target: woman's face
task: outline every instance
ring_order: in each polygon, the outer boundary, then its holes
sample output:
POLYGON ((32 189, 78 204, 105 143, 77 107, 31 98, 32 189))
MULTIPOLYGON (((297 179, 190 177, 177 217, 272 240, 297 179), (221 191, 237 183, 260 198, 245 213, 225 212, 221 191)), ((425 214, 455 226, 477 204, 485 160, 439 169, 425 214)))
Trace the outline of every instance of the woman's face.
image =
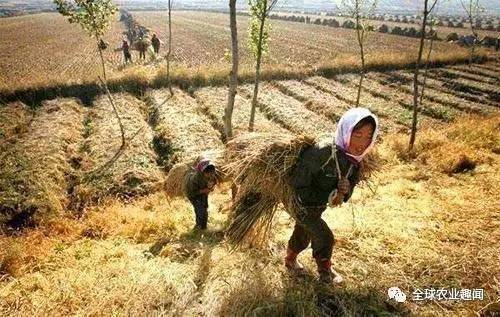
POLYGON ((358 156, 362 154, 368 147, 372 141, 372 137, 374 130, 371 124, 366 124, 361 127, 353 131, 351 135, 350 143, 348 148, 348 152, 353 155, 358 156))

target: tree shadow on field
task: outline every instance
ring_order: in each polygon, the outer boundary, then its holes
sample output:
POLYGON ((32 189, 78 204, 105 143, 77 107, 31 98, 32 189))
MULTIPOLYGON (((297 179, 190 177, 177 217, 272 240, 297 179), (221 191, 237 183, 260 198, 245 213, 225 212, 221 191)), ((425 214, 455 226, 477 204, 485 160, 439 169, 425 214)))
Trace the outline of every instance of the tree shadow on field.
POLYGON ((411 314, 407 307, 389 299, 386 294, 370 287, 355 288, 345 284, 340 286, 324 285, 318 282, 315 273, 310 272, 300 277, 290 276, 287 271, 282 273, 282 285, 277 281, 270 281, 273 277, 264 276, 261 269, 253 271, 249 280, 233 286, 221 306, 220 315, 249 316, 407 316, 411 314))

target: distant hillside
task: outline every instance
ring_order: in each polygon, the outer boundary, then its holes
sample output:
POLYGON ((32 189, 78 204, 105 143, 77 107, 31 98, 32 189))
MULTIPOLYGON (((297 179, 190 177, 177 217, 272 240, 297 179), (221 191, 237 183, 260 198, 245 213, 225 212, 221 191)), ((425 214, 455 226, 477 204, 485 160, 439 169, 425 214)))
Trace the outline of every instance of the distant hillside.
MULTIPOLYGON (((42 11, 53 10, 55 7, 52 0, 35 0, 31 1, 21 0, 0 0, 0 13, 3 12, 9 15, 13 14, 30 13, 42 11)), ((341 0, 281 0, 278 4, 279 10, 308 11, 322 11, 327 12, 338 11, 338 7, 341 3, 341 0)), ((381 12, 397 14, 408 13, 416 13, 421 11, 421 2, 404 0, 380 0, 377 12, 381 12)), ((176 0, 174 4, 176 8, 193 9, 213 9, 222 10, 227 9, 228 5, 226 0, 176 0)), ((152 0, 114 0, 118 5, 129 9, 145 9, 150 10, 165 9, 166 5, 166 1, 152 0)), ((442 1, 438 9, 440 15, 463 15, 463 10, 459 0, 442 1)), ((496 0, 481 1, 481 3, 486 9, 486 14, 500 16, 500 1, 496 0)), ((239 1, 238 5, 240 9, 246 9, 247 5, 247 1, 239 1)))
MULTIPOLYGON (((277 6, 282 9, 312 11, 338 11, 337 6, 341 4, 341 0, 280 0, 277 6)), ((415 13, 421 11, 421 2, 404 0, 379 0, 378 11, 393 13, 415 13)), ((200 0, 177 0, 175 4, 177 7, 194 8, 219 9, 226 9, 228 5, 226 0, 214 0, 210 1, 200 0)), ((444 14, 459 15, 464 13, 459 0, 450 0, 442 3, 439 8, 439 13, 444 14)), ((165 7, 164 1, 138 0, 121 0, 116 2, 124 6, 136 6, 159 7, 165 7)), ((493 0, 483 1, 479 1, 486 9, 488 15, 500 15, 500 1, 493 0)), ((246 8, 247 1, 239 1, 240 8, 246 8)))

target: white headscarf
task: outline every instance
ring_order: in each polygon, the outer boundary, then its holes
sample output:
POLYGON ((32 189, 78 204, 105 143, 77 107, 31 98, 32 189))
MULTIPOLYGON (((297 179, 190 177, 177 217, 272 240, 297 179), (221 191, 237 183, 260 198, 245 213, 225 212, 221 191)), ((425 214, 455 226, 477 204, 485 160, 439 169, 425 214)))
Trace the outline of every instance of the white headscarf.
POLYGON ((364 156, 370 151, 374 144, 378 133, 378 128, 379 124, 376 115, 366 108, 359 107, 357 108, 353 108, 344 113, 340 119, 337 126, 334 139, 335 144, 343 150, 346 154, 354 159, 358 162, 361 162, 364 156), (348 153, 348 149, 350 142, 352 132, 357 123, 363 119, 371 116, 375 121, 376 125, 374 130, 371 144, 367 148, 361 155, 357 156, 348 153))

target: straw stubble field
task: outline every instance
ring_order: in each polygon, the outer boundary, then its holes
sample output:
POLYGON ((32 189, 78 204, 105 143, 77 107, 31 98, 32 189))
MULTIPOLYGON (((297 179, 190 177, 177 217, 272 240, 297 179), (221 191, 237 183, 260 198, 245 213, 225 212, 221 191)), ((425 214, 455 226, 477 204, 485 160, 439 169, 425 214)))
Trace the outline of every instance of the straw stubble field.
MULTIPOLYGON (((433 70, 420 117, 416 151, 406 153, 410 115, 411 96, 408 71, 369 73, 361 102, 380 116, 383 131, 378 147, 382 168, 366 183, 356 189, 351 201, 339 208, 326 210, 325 218, 336 234, 337 242, 333 260, 335 268, 347 278, 344 286, 334 288, 317 285, 309 250, 301 257, 309 274, 302 279, 289 276, 281 263, 293 222, 281 209, 266 249, 252 248, 229 252, 231 245, 223 239, 229 216, 230 192, 223 186, 210 198, 210 230, 204 233, 192 232, 193 217, 190 205, 182 199, 169 199, 163 190, 168 172, 177 163, 189 163, 201 153, 225 151, 222 116, 228 90, 222 87, 205 87, 186 90, 175 88, 173 98, 165 89, 151 90, 140 98, 124 93, 113 95, 126 131, 127 145, 111 168, 100 170, 116 154, 120 144, 120 133, 117 121, 105 96, 99 96, 85 107, 77 99, 58 99, 44 102, 35 110, 19 103, 0 106, 0 174, 0 210, 4 221, 15 227, 32 213, 41 216, 37 227, 13 231, 4 227, 0 240, 0 315, 112 315, 313 315, 336 314, 352 315, 411 314, 438 315, 470 315, 498 300, 498 233, 494 230, 498 224, 498 174, 500 146, 497 79, 500 74, 498 61, 469 68, 450 67, 433 70), (485 300, 472 302, 438 301, 396 303, 386 298, 387 287, 398 286, 410 297, 413 290, 427 288, 485 288, 485 300), (63 213, 57 217, 45 217, 44 211, 63 213)), ((279 135, 299 136, 304 133, 331 138, 337 118, 354 104, 357 76, 348 74, 329 78, 319 76, 297 80, 262 82, 256 118, 256 131, 279 135)), ((249 117, 252 87, 242 84, 237 92, 234 119, 236 135, 245 137, 249 117)))

